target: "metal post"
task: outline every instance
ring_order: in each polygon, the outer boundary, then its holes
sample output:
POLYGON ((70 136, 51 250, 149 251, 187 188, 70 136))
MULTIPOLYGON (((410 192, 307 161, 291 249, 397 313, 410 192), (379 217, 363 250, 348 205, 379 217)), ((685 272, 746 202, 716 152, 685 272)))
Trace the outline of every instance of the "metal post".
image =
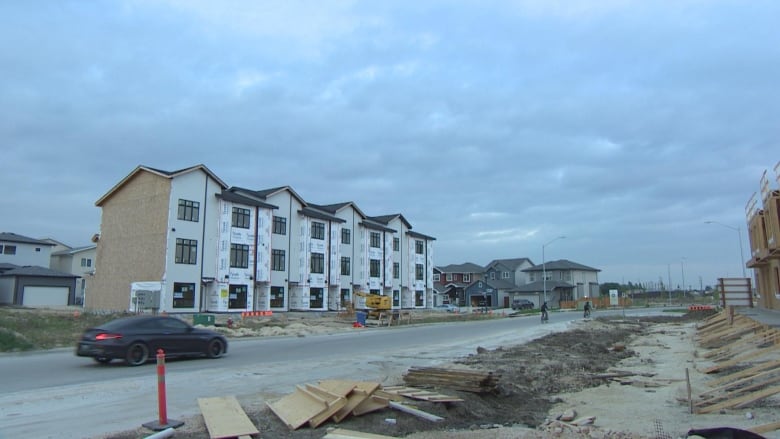
POLYGON ((670 268, 671 264, 667 264, 668 272, 668 285, 669 293, 668 291, 669 297, 669 304, 671 307, 672 302, 671 277, 671 270, 670 268))
POLYGON ((154 421, 143 424, 143 426, 155 431, 161 431, 170 428, 177 428, 185 423, 183 421, 171 420, 167 419, 167 407, 165 381, 165 354, 162 349, 158 349, 156 357, 157 361, 158 403, 158 421, 154 421))
POLYGON ((685 286, 685 282, 684 267, 684 263, 685 257, 682 257, 681 260, 681 268, 682 284, 683 298, 687 297, 686 296, 685 291, 686 293, 685 286))

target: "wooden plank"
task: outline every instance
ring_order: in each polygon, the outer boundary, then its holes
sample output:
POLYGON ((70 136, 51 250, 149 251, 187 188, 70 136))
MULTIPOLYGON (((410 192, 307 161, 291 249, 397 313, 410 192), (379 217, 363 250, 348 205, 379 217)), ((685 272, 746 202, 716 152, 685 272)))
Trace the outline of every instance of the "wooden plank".
POLYGON ((464 399, 441 394, 439 393, 407 386, 393 386, 389 387, 383 387, 383 391, 414 399, 435 402, 462 402, 464 399))
POLYGON ((721 392, 728 392, 734 389, 739 388, 761 379, 769 378, 776 374, 780 373, 778 370, 767 370, 762 372, 750 375, 704 392, 700 393, 698 397, 703 398, 721 392))
POLYGON ((370 433, 361 432, 337 428, 329 431, 322 439, 394 439, 393 437, 389 436, 382 435, 370 433))
POLYGON ((768 433, 780 429, 780 422, 774 422, 772 423, 764 424, 757 426, 749 428, 747 430, 757 434, 768 433))
POLYGON ((776 387, 767 388, 757 392, 717 404, 702 408, 696 412, 702 414, 715 412, 727 408, 738 408, 773 395, 779 393, 780 393, 780 386, 774 386, 776 387))
POLYGON ((389 400, 380 396, 375 395, 371 395, 370 397, 364 400, 353 410, 352 415, 358 416, 378 410, 386 408, 389 406, 389 400))
POLYGON ((307 384, 305 388, 326 401, 328 407, 325 410, 311 418, 310 417, 309 423, 312 428, 316 428, 329 419, 346 405, 347 401, 346 397, 331 393, 324 389, 315 385, 307 384))
MULTIPOLYGON (((326 390, 330 393, 345 397, 357 387, 358 383, 357 381, 339 380, 323 380, 318 382, 319 387, 326 390)), ((378 382, 376 386, 379 386, 378 382)))
POLYGON ((357 407, 366 399, 368 399, 379 387, 381 385, 377 382, 351 382, 355 385, 353 389, 347 396, 347 404, 335 414, 334 414, 332 418, 337 424, 354 412, 352 411, 357 407))
POLYGON ((197 401, 204 418, 211 439, 226 438, 233 438, 237 436, 259 434, 258 430, 248 417, 234 396, 229 396, 225 397, 198 398, 197 401))
POLYGON ((780 360, 776 360, 774 361, 762 363, 752 367, 712 380, 707 383, 709 386, 713 387, 749 376, 765 370, 780 367, 780 360))
POLYGON ((718 371, 722 368, 731 366, 739 364, 747 361, 756 359, 778 350, 778 347, 774 346, 770 348, 761 348, 749 353, 728 361, 722 362, 716 365, 709 368, 705 369, 704 373, 708 374, 713 373, 718 371))
POLYGON ((780 381, 780 376, 775 376, 744 387, 740 387, 726 393, 714 397, 710 399, 700 401, 698 405, 702 406, 711 403, 716 403, 721 400, 734 398, 748 392, 759 390, 768 386, 768 385, 776 383, 780 381))
POLYGON ((290 428, 295 430, 308 422, 312 418, 328 408, 327 402, 300 386, 296 386, 296 391, 273 403, 267 403, 270 409, 290 428))
POLYGON ((390 401, 388 405, 392 408, 433 422, 437 422, 443 420, 444 418, 423 411, 400 403, 394 401, 390 401))

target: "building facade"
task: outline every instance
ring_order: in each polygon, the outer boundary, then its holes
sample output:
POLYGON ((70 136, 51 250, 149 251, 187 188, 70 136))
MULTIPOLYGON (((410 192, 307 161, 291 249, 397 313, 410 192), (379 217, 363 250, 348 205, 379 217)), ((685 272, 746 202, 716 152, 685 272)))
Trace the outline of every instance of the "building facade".
MULTIPOLYGON (((753 270, 758 305, 763 308, 776 310, 780 309, 780 190, 772 189, 768 176, 765 172, 760 181, 760 205, 754 194, 747 206, 747 218, 751 257, 746 265, 753 270)), ((774 168, 777 186, 780 186, 780 161, 774 168)))
POLYGON ((100 266, 85 304, 90 309, 139 310, 150 308, 167 312, 239 312, 248 311, 331 310, 340 309, 356 298, 356 293, 393 295, 393 308, 425 308, 433 305, 433 238, 412 231, 409 223, 399 215, 368 217, 352 202, 324 205, 308 203, 288 186, 259 190, 228 186, 202 164, 173 172, 139 166, 95 203, 103 210, 97 256, 100 266))

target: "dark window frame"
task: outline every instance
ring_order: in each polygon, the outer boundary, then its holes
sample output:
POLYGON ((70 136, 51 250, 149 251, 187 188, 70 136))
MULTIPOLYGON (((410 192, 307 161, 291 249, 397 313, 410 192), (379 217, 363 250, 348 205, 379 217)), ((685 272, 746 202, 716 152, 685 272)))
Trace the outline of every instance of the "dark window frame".
POLYGON ((232 207, 232 226, 237 228, 250 229, 250 210, 248 209, 237 207, 232 207))
POLYGON ((325 240, 325 223, 317 221, 312 221, 311 226, 311 239, 325 240))
POLYGON ((323 274, 324 270, 325 262, 324 253, 318 253, 312 252, 310 258, 310 273, 315 274, 323 274))
POLYGON ((249 268, 249 245, 243 244, 231 244, 230 255, 230 267, 235 268, 249 268))
POLYGON ((200 203, 196 201, 182 199, 178 199, 178 211, 177 218, 180 220, 195 222, 199 222, 199 207, 200 203))
POLYGON ((381 248, 381 234, 378 232, 370 232, 370 247, 375 248, 381 248))
POLYGON ((341 243, 344 244, 351 244, 351 230, 346 228, 342 228, 341 233, 341 243))
POLYGON ((370 272, 369 276, 375 278, 377 278, 381 276, 381 260, 377 259, 370 259, 370 272))
POLYGON ((197 265, 197 249, 198 241, 189 239, 180 238, 176 238, 175 263, 180 264, 197 265))
POLYGON ((351 261, 349 257, 343 257, 342 255, 341 260, 341 269, 340 274, 345 276, 349 276, 351 273, 351 261))
POLYGON ((283 235, 287 235, 287 218, 278 216, 273 216, 273 234, 283 235))
POLYGON ((272 264, 271 271, 286 271, 286 257, 285 250, 277 249, 272 249, 272 264))

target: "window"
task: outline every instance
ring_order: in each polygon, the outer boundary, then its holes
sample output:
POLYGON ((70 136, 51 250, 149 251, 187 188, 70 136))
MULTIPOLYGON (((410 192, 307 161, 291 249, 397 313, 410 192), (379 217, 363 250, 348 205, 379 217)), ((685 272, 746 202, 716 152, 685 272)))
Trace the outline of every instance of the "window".
POLYGON ((471 274, 463 274, 463 281, 464 283, 469 282, 471 282, 471 274))
POLYGON ((424 252, 424 242, 421 240, 415 240, 415 253, 418 254, 423 254, 424 252))
POLYGON ((509 279, 510 277, 510 272, 502 272, 502 279, 509 279))
POLYGON ((399 279, 400 277, 400 265, 398 262, 394 262, 393 265, 393 278, 395 279, 399 279))
POLYGON ((447 273, 446 276, 446 281, 451 282, 453 279, 453 277, 452 273, 447 273))
POLYGON ((393 250, 396 251, 400 251, 400 240, 398 237, 394 237, 393 240, 393 250))
POLYGON ((311 223, 311 235, 312 239, 317 239, 324 240, 325 234, 325 224, 321 222, 315 222, 317 221, 311 223))
POLYGON ((81 258, 81 266, 84 267, 90 267, 92 266, 92 262, 91 258, 81 258))
POLYGON ((250 227, 250 213, 249 209, 233 207, 232 212, 232 226, 235 227, 247 229, 250 227))
POLYGON ((197 222, 199 221, 199 202, 187 200, 179 199, 178 206, 178 219, 181 220, 197 222))
POLYGON ((370 262, 370 277, 376 278, 380 277, 381 268, 380 265, 381 260, 371 259, 370 262))
POLYGON ((495 279, 496 277, 496 273, 497 272, 493 271, 491 272, 490 273, 490 279, 495 279))
POLYGON ((348 257, 341 257, 341 275, 350 275, 350 258, 348 257))
POLYGON ((276 234, 282 235, 286 235, 286 218, 282 217, 274 216, 273 219, 273 233, 276 234))
POLYGON ((249 264, 249 246, 242 244, 231 244, 230 259, 230 267, 239 268, 248 268, 249 264))
POLYGON ((272 271, 285 271, 285 264, 286 266, 285 257, 285 250, 272 249, 272 271))
POLYGON ((40 252, 41 250, 41 248, 40 247, 36 247, 35 250, 35 252, 40 252))
POLYGON ((4 246, 0 246, 0 250, 3 254, 10 255, 15 255, 16 253, 16 246, 14 245, 6 245, 4 246))
POLYGON ((270 307, 275 308, 280 308, 284 307, 284 287, 276 286, 272 286, 271 289, 270 307))
POLYGON ((371 232, 370 235, 370 247, 375 248, 380 248, 380 243, 381 239, 380 237, 380 233, 376 232, 371 232))
POLYGON ((194 299, 195 283, 181 283, 175 282, 173 288, 173 308, 190 308, 194 307, 194 299))
POLYGON ((351 242, 351 230, 349 229, 342 229, 341 232, 341 242, 344 244, 350 244, 351 242))
POLYGON ((311 266, 310 272, 320 274, 324 273, 324 253, 312 253, 310 262, 311 266))
POLYGON ((418 280, 423 280, 424 278, 424 268, 422 264, 416 264, 415 267, 415 279, 418 280))
POLYGON ((229 294, 228 309, 246 309, 247 305, 247 293, 248 289, 247 285, 232 285, 232 283, 229 287, 229 294))
POLYGON ((438 282, 439 280, 440 282, 440 274, 438 273, 434 273, 433 276, 433 280, 438 282))
POLYGON ((197 240, 193 240, 177 238, 176 240, 175 263, 184 264, 197 264, 197 240))

